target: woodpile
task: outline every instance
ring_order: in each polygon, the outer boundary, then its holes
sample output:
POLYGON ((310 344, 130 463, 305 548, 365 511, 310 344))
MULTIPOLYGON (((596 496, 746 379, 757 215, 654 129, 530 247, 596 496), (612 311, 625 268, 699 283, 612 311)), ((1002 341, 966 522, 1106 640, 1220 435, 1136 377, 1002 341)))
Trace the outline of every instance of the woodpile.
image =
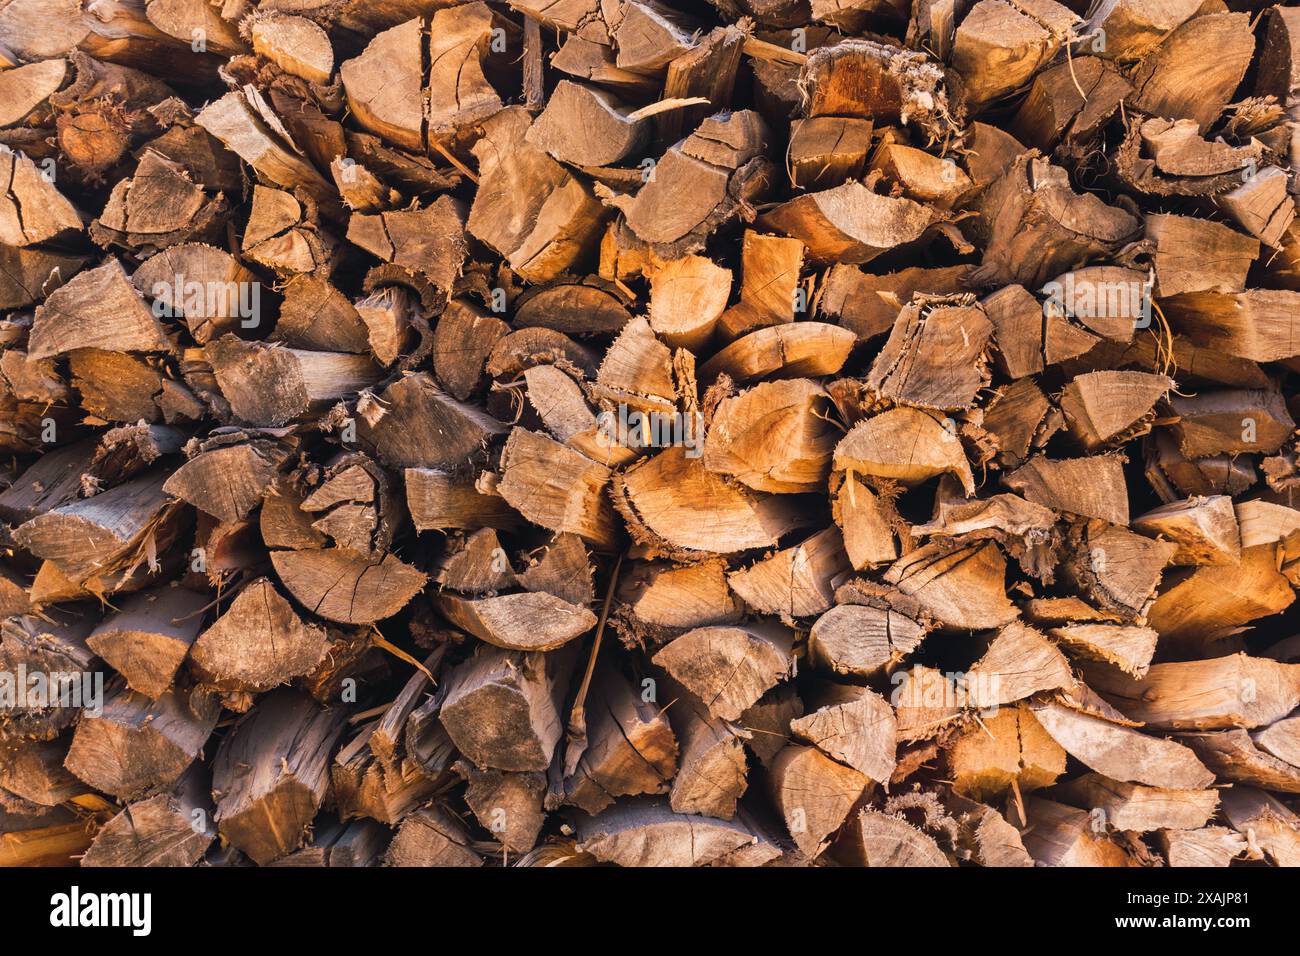
POLYGON ((711 0, 405 0, 136 0, 118 4, 0 1, 0 865, 1214 866, 1300 863, 1300 451, 1294 374, 1300 371, 1300 9, 1233 0, 711 0))

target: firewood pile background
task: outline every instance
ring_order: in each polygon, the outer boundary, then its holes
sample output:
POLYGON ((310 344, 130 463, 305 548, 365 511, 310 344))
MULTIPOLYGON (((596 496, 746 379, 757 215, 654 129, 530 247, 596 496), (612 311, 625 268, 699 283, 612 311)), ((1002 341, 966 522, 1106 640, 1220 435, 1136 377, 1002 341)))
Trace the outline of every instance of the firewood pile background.
POLYGON ((1292 608, 1300 578, 1300 505, 1293 372, 1300 372, 1300 135, 1300 8, 1211 0, 680 0, 0 0, 0 865, 1251 866, 1300 864, 1300 644, 1292 608))

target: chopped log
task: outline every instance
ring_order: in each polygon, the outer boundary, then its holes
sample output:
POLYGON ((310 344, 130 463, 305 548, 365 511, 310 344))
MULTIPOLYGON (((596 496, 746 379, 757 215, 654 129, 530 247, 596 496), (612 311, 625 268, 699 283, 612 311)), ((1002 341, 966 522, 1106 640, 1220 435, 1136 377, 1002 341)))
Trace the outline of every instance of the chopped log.
POLYGON ((968 266, 932 268, 911 267, 885 275, 869 274, 854 266, 836 263, 825 273, 817 303, 818 314, 854 332, 860 340, 865 341, 892 330, 898 315, 898 303, 908 304, 915 294, 942 296, 960 293, 962 281, 972 268, 968 266))
POLYGON ((1014 787, 1022 794, 1051 785, 1066 770, 1066 753, 1047 732, 1026 705, 998 709, 996 714, 982 720, 982 725, 965 728, 947 748, 945 759, 954 791, 975 800, 988 800, 1014 787))
POLYGON ((25 247, 48 241, 65 239, 82 228, 82 217, 78 210, 37 168, 35 163, 25 155, 0 143, 0 243, 13 247, 25 247))
POLYGON ((735 818, 738 800, 748 789, 746 757, 744 745, 748 732, 729 722, 712 716, 705 704, 680 685, 667 678, 660 682, 659 699, 664 701, 673 732, 678 742, 677 772, 673 779, 669 797, 670 806, 676 813, 697 814, 728 820, 735 818))
POLYGON ((1297 293, 1283 290, 1230 290, 1224 295, 1211 290, 1177 295, 1167 301, 1168 316, 1175 327, 1196 345, 1230 355, 1258 361, 1268 362, 1293 358, 1292 319, 1297 293))
POLYGON ((222 837, 261 865, 284 856, 301 846, 328 787, 328 756, 343 728, 344 710, 322 710, 309 697, 284 688, 264 697, 255 709, 239 721, 222 742, 213 763, 213 791, 217 807, 215 821, 222 837))
POLYGON ((1161 0, 1155 3, 1142 3, 1135 0, 1107 0, 1090 11, 1084 32, 1090 33, 1099 29, 1104 30, 1107 38, 1105 48, 1098 54, 1122 62, 1140 60, 1154 49, 1175 29, 1198 12, 1201 5, 1193 0, 1161 0))
POLYGON ((1300 666, 1240 654, 1205 660, 1154 664, 1140 679, 1102 672, 1089 682, 1129 717, 1152 727, 1167 730, 1221 730, 1241 727, 1251 729, 1282 719, 1300 704, 1300 666))
POLYGON ((436 606, 450 622, 487 643, 510 650, 523 651, 552 651, 588 632, 596 625, 596 617, 590 610, 550 594, 523 592, 475 598, 465 598, 445 593, 439 596, 436 606))
POLYGON ((246 86, 241 90, 231 92, 208 104, 195 118, 195 122, 251 166, 267 182, 290 190, 298 189, 326 209, 333 209, 337 202, 335 191, 318 170, 309 163, 260 93, 253 86, 246 86))
POLYGON ((728 859, 743 855, 753 865, 759 866, 781 855, 777 846, 750 830, 744 823, 676 812, 662 801, 641 798, 620 801, 598 815, 578 818, 578 848, 599 860, 627 867, 680 867, 726 865, 728 859))
POLYGON ((1230 498, 1221 494, 1207 497, 1195 497, 1165 504, 1132 520, 1131 528, 1140 533, 1173 541, 1179 546, 1169 563, 1177 565, 1231 565, 1240 562, 1242 546, 1239 526, 1230 498))
POLYGON ((1194 396, 1172 396, 1167 402, 1178 419, 1171 429, 1179 444, 1179 450, 1189 458, 1202 458, 1224 453, 1275 452, 1296 428, 1280 392, 1272 390, 1226 390, 1202 392, 1194 396))
POLYGON ((174 790, 132 803, 101 827, 81 860, 82 867, 190 867, 198 863, 216 837, 216 830, 212 823, 212 806, 206 771, 194 765, 180 780, 174 790))
POLYGON ((728 582, 737 595, 750 607, 763 613, 777 614, 785 618, 814 616, 829 609, 833 601, 833 584, 850 569, 838 530, 831 528, 813 535, 798 545, 784 549, 750 566, 728 576, 728 582))
POLYGON ((0 748, 0 795, 7 801, 21 801, 40 807, 53 807, 77 797, 85 791, 85 785, 64 768, 64 762, 68 749, 68 739, 31 742, 22 746, 11 744, 0 748))
POLYGON ((974 483, 968 460, 959 440, 934 415, 912 408, 895 408, 860 422, 836 446, 832 467, 837 471, 860 473, 870 477, 893 480, 912 485, 946 473, 956 476, 968 494, 974 494, 974 483))
POLYGON ((151 792, 170 788, 196 759, 216 723, 220 709, 215 700, 200 691, 168 690, 155 701, 128 689, 124 683, 107 689, 100 714, 86 712, 78 723, 66 761, 67 769, 96 789, 126 800, 151 792))
POLYGON ((1073 656, 1080 659, 1112 665, 1124 673, 1139 679, 1145 676, 1155 652, 1159 635, 1151 628, 1108 624, 1071 624, 1063 627, 1050 628, 1047 632, 1073 656))
POLYGON ((1117 780, 1170 789, 1201 789, 1213 782, 1214 776, 1187 747, 1173 741, 1159 738, 1051 703, 1044 703, 1034 707, 1034 715, 1047 732, 1062 748, 1093 770, 1117 780))
POLYGON ((235 416, 250 425, 276 427, 319 413, 340 399, 349 399, 378 380, 380 371, 369 356, 288 348, 243 341, 228 334, 211 341, 204 347, 203 354, 211 364, 221 393, 228 401, 235 416))
POLYGON ((983 866, 1010 867, 1034 866, 1033 862, 1025 849, 1019 832, 992 808, 984 804, 969 800, 954 793, 948 793, 942 797, 945 807, 955 819, 959 827, 957 854, 959 859, 964 857, 983 866))
POLYGON ((891 609, 852 604, 842 604, 827 611, 813 624, 809 636, 809 652, 814 663, 839 674, 849 674, 870 677, 889 670, 918 647, 926 634, 926 628, 914 620, 891 609))
POLYGON ((431 530, 474 529, 482 527, 511 528, 520 523, 520 517, 501 496, 482 492, 473 482, 460 479, 451 474, 434 468, 408 467, 405 471, 407 506, 417 531, 431 530))
POLYGON ((758 328, 792 322, 805 310, 801 304, 800 273, 804 263, 805 249, 800 240, 763 235, 747 229, 742 244, 742 278, 739 303, 723 312, 717 332, 722 339, 733 339, 758 328))
POLYGON ((508 107, 484 122, 485 135, 473 148, 479 163, 480 184, 466 224, 469 232, 504 256, 521 278, 537 283, 552 279, 575 263, 595 239, 603 218, 599 204, 587 187, 541 150, 525 142, 532 118, 520 107, 508 107), (529 210, 522 216, 516 210, 529 210))
POLYGON ((1020 614, 1006 597, 1004 589, 1006 561, 996 544, 975 542, 945 544, 932 542, 904 555, 885 572, 884 580, 918 602, 924 612, 949 627, 975 629, 998 627, 1008 624, 1020 614))
POLYGON ((275 441, 255 439, 235 444, 227 444, 222 440, 211 440, 199 446, 202 450, 174 472, 163 485, 163 490, 190 503, 222 521, 231 522, 244 519, 262 499, 282 465, 288 460, 291 448, 275 441))
POLYGON ((977 110, 1019 88, 1054 57, 1066 35, 1080 20, 1068 8, 1052 2, 1018 5, 997 0, 979 0, 957 27, 952 50, 952 63, 965 80, 964 91, 971 110, 977 110))
POLYGON ((1268 794, 1250 787, 1232 787, 1224 792, 1223 803, 1224 815, 1235 830, 1246 836, 1248 844, 1261 850, 1274 866, 1292 867, 1300 863, 1300 819, 1285 804, 1268 794))
POLYGON ((1252 739, 1259 748, 1285 762, 1300 766, 1300 720, 1293 716, 1275 721, 1252 734, 1252 739))
POLYGON ((814 747, 790 744, 777 754, 770 769, 770 787, 773 799, 796 846, 810 858, 816 858, 826 847, 828 837, 844 823, 850 811, 871 784, 870 779, 858 771, 838 763, 814 747))
POLYGON ((468 463, 478 463, 485 457, 484 448, 496 436, 504 432, 504 426, 478 407, 458 401, 442 391, 426 372, 404 375, 377 395, 369 396, 358 402, 356 428, 357 441, 387 467, 398 468, 464 469, 468 463))
POLYGON ((198 636, 191 649, 191 660, 204 682, 225 690, 256 692, 268 690, 310 671, 320 663, 327 650, 325 628, 305 623, 267 578, 259 578, 245 586, 221 616, 198 636))
POLYGON ((61 621, 46 622, 35 616, 11 617, 0 621, 0 672, 4 676, 4 694, 0 701, 0 738, 53 739, 76 722, 83 707, 95 705, 91 698, 98 695, 95 681, 102 682, 103 676, 96 667, 96 658, 86 642, 94 621, 89 614, 81 613, 61 621), (20 674, 45 675, 19 693, 18 678, 20 674))
POLYGON ((499 495, 528 520, 557 532, 574 533, 598 549, 611 549, 617 539, 613 512, 604 492, 612 477, 608 468, 547 437, 518 427, 512 430, 502 453, 502 477, 497 487, 499 495))
POLYGON ((632 630, 631 639, 639 641, 641 633, 680 632, 696 625, 702 626, 737 623, 742 614, 742 606, 727 584, 724 564, 716 560, 678 566, 659 562, 639 563, 631 570, 623 572, 616 595, 620 614, 626 616, 615 624, 632 630))
POLYGON ((28 345, 28 358, 37 359, 66 354, 74 350, 91 348, 123 352, 169 351, 170 347, 160 324, 135 290, 118 260, 110 259, 100 266, 80 273, 49 295, 44 304, 37 308, 28 345), (113 316, 113 322, 104 322, 104 314, 113 316))
POLYGON ((1032 384, 1021 381, 1024 377, 1088 352, 1099 339, 1087 330, 1071 323, 1060 310, 1048 309, 1020 285, 1008 285, 984 298, 981 303, 988 318, 993 323, 997 350, 994 360, 997 369, 1017 381, 1010 386, 1011 391, 1023 389, 1032 384))
POLYGON ((1120 73, 1099 57, 1085 56, 1045 69, 1035 77, 1029 93, 1012 121, 1012 130, 1020 141, 1039 150, 1073 152, 1085 150, 1113 116, 1123 100, 1132 93, 1132 87, 1120 73))
POLYGON ((870 150, 873 125, 870 120, 851 117, 826 116, 797 120, 792 123, 788 151, 788 159, 794 186, 813 191, 829 189, 862 176, 870 150))
POLYGON ((874 782, 887 784, 895 768, 897 739, 896 723, 893 710, 883 697, 866 688, 826 683, 810 701, 816 708, 804 715, 790 721, 789 728, 794 737, 812 744, 836 761, 853 768, 874 782))
POLYGON ((700 459, 689 456, 685 448, 676 447, 665 450, 613 477, 612 490, 615 505, 635 539, 663 554, 727 554, 775 545, 785 533, 807 524, 808 518, 796 502, 777 496, 754 492, 731 485, 705 467, 700 459))
POLYGON ((874 360, 867 381, 867 387, 883 399, 900 405, 953 411, 971 407, 978 390, 988 384, 987 349, 994 327, 971 295, 934 300, 915 297, 900 313, 887 341, 874 360))
POLYGON ((308 610, 326 619, 348 624, 367 624, 390 617, 407 605, 425 586, 428 576, 388 553, 378 560, 342 547, 296 551, 274 551, 271 557, 277 574, 287 590, 308 610))
POLYGON ((851 818, 847 826, 836 841, 834 854, 850 865, 869 867, 946 867, 953 865, 932 837, 917 829, 900 816, 871 809, 864 809, 851 818))
POLYGON ((1074 684, 1074 678, 1066 658, 1036 629, 1015 621, 999 630, 981 657, 971 667, 964 679, 964 689, 970 705, 983 711, 1016 702, 1042 691, 1071 688, 1074 684))
POLYGON ((268 59, 287 72, 316 84, 329 84, 333 71, 333 53, 328 36, 320 26, 303 17, 271 15, 254 19, 249 30, 252 47, 255 53, 268 59))
POLYGON ((202 188, 191 181, 184 167, 167 159, 155 151, 146 149, 132 178, 120 180, 114 188, 100 217, 91 222, 89 229, 92 239, 103 248, 116 246, 139 253, 158 250, 182 241, 201 241, 216 238, 226 205, 223 197, 208 198, 202 188))
POLYGON ((480 771, 460 761, 455 767, 467 780, 466 801, 483 827, 488 828, 507 851, 524 853, 533 848, 544 821, 542 805, 545 782, 541 774, 526 774, 506 773, 496 770, 480 771))
POLYGON ((1089 373, 1077 376, 1067 384, 1060 398, 1060 407, 1071 435, 1086 451, 1093 452, 1103 448, 1117 446, 1149 431, 1155 416, 1154 405, 1173 386, 1172 378, 1143 372, 1116 371, 1089 373))
POLYGON ((673 640, 652 658, 705 705, 711 717, 735 721, 771 687, 790 674, 793 666, 792 635, 784 628, 766 626, 742 627, 715 626, 694 629, 673 640))
POLYGON ((164 473, 155 472, 127 482, 93 497, 57 507, 24 523, 14 533, 15 541, 33 554, 57 564, 61 572, 73 583, 84 583, 93 577, 104 580, 116 575, 118 584, 135 569, 129 565, 145 548, 163 552, 174 540, 177 532, 177 507, 162 490, 164 473))
POLYGON ((1233 782, 1285 793, 1300 793, 1300 769, 1286 761, 1279 759, 1257 747, 1247 731, 1238 729, 1218 732, 1182 734, 1179 739, 1195 752, 1196 756, 1219 778, 1233 782))
POLYGON ((405 819, 390 844, 384 858, 386 865, 397 867, 477 867, 483 864, 483 858, 471 848, 468 830, 459 819, 435 804, 419 810, 405 819))
POLYGON ((611 668, 605 668, 598 675, 592 686, 588 742, 573 773, 562 782, 564 800, 593 815, 607 809, 618 797, 666 793, 677 770, 678 743, 663 710, 637 693, 626 679, 611 668))
POLYGON ((1219 826, 1209 826, 1194 830, 1160 830, 1157 834, 1158 844, 1170 867, 1226 867, 1246 850, 1246 840, 1228 828, 1219 826))
POLYGON ((877 194, 860 182, 848 182, 841 185, 793 199, 764 214, 760 225, 801 241, 807 249, 810 260, 819 263, 839 262, 857 264, 868 262, 898 247, 921 240, 943 218, 933 208, 906 198, 877 194))
POLYGON ((1116 830, 1144 833, 1159 829, 1194 830, 1201 828, 1213 818, 1218 806, 1218 793, 1213 790, 1181 790, 1156 788, 1116 781, 1096 773, 1090 773, 1057 788, 1056 793, 1067 801, 1100 816, 1105 825, 1116 830))
POLYGON ((1104 833, 1096 833, 1092 815, 1057 802, 1034 796, 1025 801, 1025 826, 1020 830, 1025 847, 1037 865, 1052 866, 1123 867, 1138 865, 1129 854, 1104 833))
POLYGON ((700 366, 699 375, 702 382, 711 382, 721 374, 726 374, 739 383, 762 377, 786 378, 793 377, 817 377, 836 373, 843 367, 855 342, 855 336, 849 330, 818 322, 793 322, 758 329, 741 337, 722 349, 700 366))
POLYGON ((1074 525, 1069 534, 1068 545, 1073 551, 1061 566, 1064 576, 1095 605, 1118 614, 1125 620, 1141 623, 1152 604, 1163 571, 1176 549, 1172 543, 1152 540, 1120 527, 1095 521, 1074 525))
POLYGON ((1004 484, 1028 500, 1062 512, 1100 520, 1115 525, 1128 525, 1129 513, 1121 461, 1116 455, 1108 454, 1085 458, 1054 460, 1039 456, 1003 478, 1004 484))
POLYGON ((120 609, 96 625, 86 639, 87 646, 122 676, 132 690, 156 700, 167 691, 202 628, 202 611, 208 602, 204 595, 188 589, 169 587, 134 594, 120 605, 120 609))
POLYGON ((547 771, 563 729, 559 711, 569 660, 561 651, 545 654, 515 652, 481 645, 470 658, 450 671, 444 682, 440 720, 459 750, 479 768, 512 771, 547 771))
POLYGON ((1065 170, 1029 152, 1016 157, 1011 167, 989 188, 980 201, 991 230, 981 267, 971 278, 978 284, 996 286, 1016 283, 1036 289, 1048 280, 1087 259, 1112 252, 1139 233, 1142 224, 1123 209, 1106 205, 1093 194, 1080 195, 1072 190, 1065 170))
POLYGON ((1254 52, 1254 40, 1248 15, 1236 13, 1215 13, 1189 18, 1176 28, 1140 63, 1133 76, 1134 93, 1128 102, 1129 106, 1155 116, 1193 119, 1204 132, 1218 118, 1244 76, 1254 52))

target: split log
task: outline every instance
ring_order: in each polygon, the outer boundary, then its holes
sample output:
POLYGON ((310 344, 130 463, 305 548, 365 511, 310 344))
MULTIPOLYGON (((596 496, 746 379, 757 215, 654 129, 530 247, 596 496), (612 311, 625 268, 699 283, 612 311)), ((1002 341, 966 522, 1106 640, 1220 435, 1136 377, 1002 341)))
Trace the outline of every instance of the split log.
POLYGON ((225 690, 256 692, 268 690, 310 671, 322 661, 327 649, 325 629, 302 621, 285 598, 278 593, 269 580, 261 578, 246 585, 220 617, 197 637, 190 651, 193 666, 204 682, 225 690))
POLYGON ((744 746, 748 732, 729 722, 712 716, 707 706, 682 686, 665 677, 657 694, 661 694, 678 746, 677 771, 670 790, 669 803, 674 812, 685 814, 698 814, 725 820, 733 820, 737 811, 737 802, 748 788, 746 756, 744 746))
POLYGON ((271 557, 276 572, 286 589, 307 609, 326 619, 348 624, 367 624, 390 617, 407 605, 426 585, 427 575, 388 553, 378 560, 344 548, 329 548, 297 551, 274 551, 271 557))
POLYGON ((572 804, 593 815, 602 812, 619 797, 666 793, 677 770, 678 743, 662 709, 643 698, 624 677, 609 667, 600 672, 592 686, 591 699, 591 720, 587 730, 588 742, 574 771, 562 783, 564 802, 572 804))
POLYGON ((1237 654, 1200 661, 1173 662, 1153 664, 1140 679, 1102 672, 1089 682, 1126 715, 1149 726, 1166 730, 1196 731, 1241 728, 1251 729, 1279 721, 1300 705, 1300 666, 1237 654))
POLYGON ((1096 773, 1090 773, 1057 788, 1057 793, 1067 801, 1100 816, 1100 820, 1105 826, 1118 830, 1143 833, 1161 829, 1182 830, 1196 830, 1206 825, 1215 815, 1218 805, 1218 794, 1213 790, 1178 790, 1149 787, 1115 781, 1096 773))
POLYGON ((675 812, 663 802, 643 798, 621 801, 595 817, 578 818, 579 848, 597 859, 627 867, 677 867, 725 865, 732 859, 742 857, 756 866, 780 856, 780 848, 751 831, 744 823, 675 812))
POLYGON ((871 782, 866 776, 829 758, 817 748, 791 743, 776 755, 770 770, 770 786, 773 799, 796 846, 810 858, 815 858, 825 849, 827 838, 844 823, 855 803, 860 799, 871 782))
POLYGON ((1019 705, 999 709, 996 714, 983 720, 983 726, 967 727, 947 748, 945 758, 949 777, 956 792, 975 800, 991 799, 1013 787, 1023 794, 1052 785, 1066 770, 1066 753, 1039 722, 1030 707, 1019 705))
POLYGON ((212 823, 212 807, 206 771, 195 766, 181 778, 173 791, 134 802, 102 826, 81 860, 82 867, 141 867, 145 866, 190 867, 198 863, 216 837, 216 830, 212 823))
POLYGON ((1137 865, 1122 848, 1105 834, 1098 834, 1093 828, 1093 818, 1089 813, 1069 807, 1057 802, 1038 797, 1031 797, 1026 802, 1026 824, 1021 831, 1025 846, 1037 865, 1050 866, 1124 867, 1137 865))
POLYGON ((628 524, 633 537, 663 554, 725 554, 775 545, 785 533, 807 524, 808 518, 794 500, 747 490, 731 485, 705 467, 700 458, 690 457, 683 447, 669 448, 613 477, 612 490, 615 506, 628 524))
POLYGON ((217 809, 214 818, 221 836, 260 865, 284 856, 301 846, 328 788, 328 756, 343 728, 344 710, 323 711, 311 699, 293 690, 281 689, 266 697, 226 735, 213 761, 213 791, 217 809))
POLYGON ((168 690, 155 702, 122 686, 107 688, 101 714, 85 713, 78 723, 65 763, 70 771, 96 789, 127 800, 155 790, 170 788, 196 759, 216 723, 220 709, 215 700, 200 691, 168 690))
POLYGON ((911 825, 903 817, 866 808, 852 818, 837 840, 834 853, 851 865, 867 867, 947 867, 953 865, 934 839, 911 825))
POLYGON ((1214 776, 1188 748, 1171 740, 1158 738, 1052 703, 1036 706, 1034 713, 1039 722, 1060 746, 1091 769, 1117 780, 1170 789, 1201 789, 1213 782, 1214 776))
POLYGON ((569 660, 561 651, 548 654, 514 652, 482 645, 462 664, 452 669, 445 678, 440 720, 460 751, 479 768, 512 771, 547 771, 563 729, 559 711, 569 660))
POLYGON ((202 611, 207 603, 206 597, 197 592, 181 588, 163 588, 134 595, 122 603, 119 610, 96 625, 86 639, 87 646, 125 678, 131 689, 152 699, 158 699, 166 692, 202 629, 202 611))
POLYGON ((712 717, 724 720, 735 720, 767 690, 790 673, 793 666, 792 636, 785 628, 763 627, 715 627, 694 629, 670 642, 652 658, 705 705, 712 717))
POLYGON ((867 688, 826 683, 810 702, 816 708, 790 722, 790 731, 796 738, 812 744, 831 758, 856 770, 875 783, 888 783, 895 767, 897 739, 896 723, 893 710, 885 699, 867 688))
POLYGON ((809 650, 814 663, 838 673, 870 677, 890 669, 917 648, 925 636, 926 628, 913 619, 886 607, 880 608, 867 605, 843 604, 826 611, 813 625, 809 637, 809 650))

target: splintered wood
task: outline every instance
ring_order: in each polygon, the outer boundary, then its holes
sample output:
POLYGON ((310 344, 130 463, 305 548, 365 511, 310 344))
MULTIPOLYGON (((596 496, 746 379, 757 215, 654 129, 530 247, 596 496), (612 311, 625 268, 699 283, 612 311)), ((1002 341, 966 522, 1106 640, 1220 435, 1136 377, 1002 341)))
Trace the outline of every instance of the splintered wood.
POLYGON ((0 0, 0 865, 569 866, 1207 866, 1300 864, 1300 638, 1292 634, 1300 572, 1300 457, 1291 374, 1300 374, 1300 8, 1234 0, 763 0, 401 0, 151 0, 118 4, 0 0))

